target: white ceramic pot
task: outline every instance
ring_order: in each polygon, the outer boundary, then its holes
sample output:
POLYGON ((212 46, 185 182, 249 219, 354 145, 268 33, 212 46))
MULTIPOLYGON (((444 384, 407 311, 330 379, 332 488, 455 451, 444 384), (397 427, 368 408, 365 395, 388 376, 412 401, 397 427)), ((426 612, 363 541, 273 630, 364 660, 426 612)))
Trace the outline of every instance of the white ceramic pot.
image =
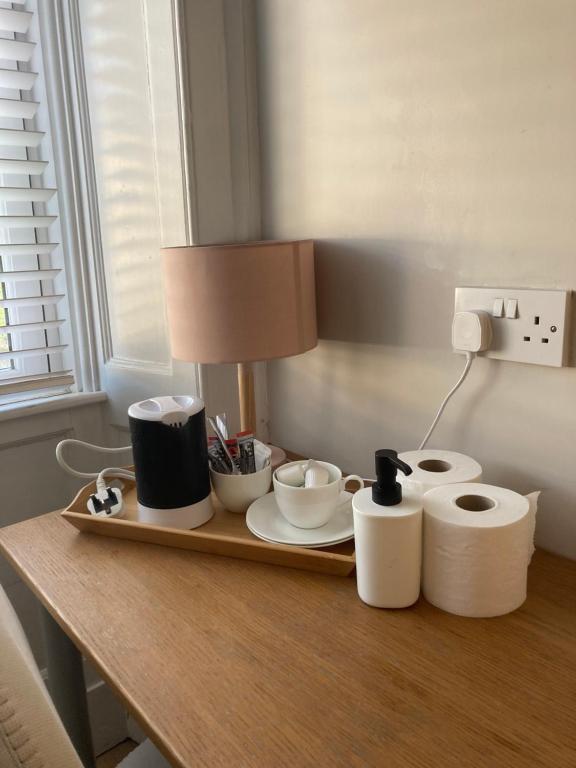
POLYGON ((210 473, 213 487, 217 497, 227 510, 236 513, 244 513, 253 501, 268 493, 270 489, 272 470, 270 465, 254 473, 241 475, 224 474, 211 470, 210 473))

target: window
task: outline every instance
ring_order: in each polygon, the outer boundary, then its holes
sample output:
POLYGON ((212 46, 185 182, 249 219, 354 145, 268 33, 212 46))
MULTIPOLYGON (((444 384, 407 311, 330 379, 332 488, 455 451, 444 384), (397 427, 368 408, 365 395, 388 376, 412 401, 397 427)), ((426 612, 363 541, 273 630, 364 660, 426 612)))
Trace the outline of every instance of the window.
POLYGON ((24 392, 68 391, 74 382, 68 341, 66 287, 62 249, 59 243, 58 198, 55 185, 48 112, 43 79, 42 55, 34 0, 27 2, 0 2, 0 401, 17 397, 24 392))

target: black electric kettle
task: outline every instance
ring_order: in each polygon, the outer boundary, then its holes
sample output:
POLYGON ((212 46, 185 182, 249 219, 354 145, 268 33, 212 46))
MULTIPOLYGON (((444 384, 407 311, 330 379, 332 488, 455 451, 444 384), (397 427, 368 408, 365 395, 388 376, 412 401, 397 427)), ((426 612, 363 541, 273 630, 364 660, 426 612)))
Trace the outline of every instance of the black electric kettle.
POLYGON ((212 517, 213 510, 211 502, 204 401, 200 398, 186 395, 155 397, 132 404, 128 411, 135 468, 139 516, 140 521, 163 526, 189 529, 202 525, 212 517))

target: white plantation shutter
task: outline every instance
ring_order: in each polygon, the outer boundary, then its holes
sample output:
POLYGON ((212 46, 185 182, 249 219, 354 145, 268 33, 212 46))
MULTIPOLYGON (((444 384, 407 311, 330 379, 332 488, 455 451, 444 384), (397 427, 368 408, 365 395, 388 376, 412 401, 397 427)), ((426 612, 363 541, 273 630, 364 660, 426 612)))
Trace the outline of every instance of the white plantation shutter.
POLYGON ((65 288, 60 247, 53 234, 57 227, 57 216, 54 212, 56 188, 44 186, 44 174, 48 171, 50 153, 45 145, 48 139, 37 126, 38 110, 43 106, 37 93, 39 75, 31 69, 40 60, 30 28, 35 15, 26 9, 26 2, 0 2, 0 396, 22 391, 65 388, 73 384, 73 378, 65 363, 69 358, 65 341, 65 288))

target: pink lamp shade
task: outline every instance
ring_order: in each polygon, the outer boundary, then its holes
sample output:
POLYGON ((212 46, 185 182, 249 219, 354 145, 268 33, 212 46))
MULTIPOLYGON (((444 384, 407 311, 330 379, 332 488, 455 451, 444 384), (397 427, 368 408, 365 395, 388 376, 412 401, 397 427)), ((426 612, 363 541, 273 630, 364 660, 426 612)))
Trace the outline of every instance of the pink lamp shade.
POLYGON ((162 248, 165 280, 166 299, 172 354, 177 359, 200 363, 230 363, 258 361, 301 354, 317 345, 313 240, 298 241, 264 241, 250 243, 162 248))

